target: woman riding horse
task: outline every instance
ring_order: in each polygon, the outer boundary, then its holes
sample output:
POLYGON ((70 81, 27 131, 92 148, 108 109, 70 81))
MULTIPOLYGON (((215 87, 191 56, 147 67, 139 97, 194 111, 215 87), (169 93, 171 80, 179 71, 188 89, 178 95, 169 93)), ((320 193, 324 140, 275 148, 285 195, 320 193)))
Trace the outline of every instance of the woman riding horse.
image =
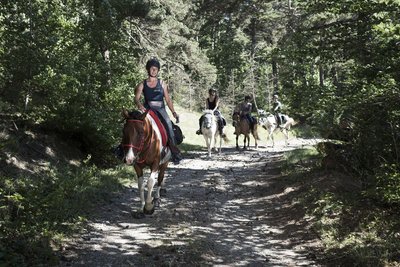
POLYGON ((234 111, 239 113, 241 117, 245 117, 249 123, 251 132, 255 131, 254 130, 254 126, 256 125, 256 120, 255 118, 251 116, 252 108, 252 103, 250 102, 251 98, 249 95, 246 95, 243 102, 238 105, 235 109, 236 110, 234 111))
POLYGON ((244 149, 249 148, 250 140, 250 134, 251 132, 255 140, 255 147, 258 148, 257 140, 259 140, 257 129, 257 124, 255 118, 251 116, 252 104, 250 103, 251 97, 249 96, 245 96, 244 101, 238 105, 235 109, 232 117, 233 121, 233 126, 235 127, 236 143, 236 149, 239 149, 238 142, 239 135, 244 134, 244 149), (247 140, 247 146, 245 145, 247 140))
POLYGON ((166 128, 169 139, 168 144, 172 153, 172 161, 176 164, 178 164, 182 158, 182 156, 177 146, 171 121, 165 109, 164 99, 173 115, 176 120, 179 121, 179 117, 175 110, 171 99, 169 95, 167 83, 157 78, 160 68, 160 63, 155 57, 147 61, 146 68, 148 74, 148 78, 139 84, 137 86, 135 92, 135 102, 138 109, 144 112, 148 109, 154 110, 166 128), (142 92, 144 96, 144 104, 142 104, 141 99, 142 92))
POLYGON ((281 126, 282 122, 281 115, 280 113, 282 108, 282 105, 277 94, 274 94, 273 97, 273 105, 272 112, 274 115, 277 122, 277 127, 279 128, 283 127, 281 126))
MULTIPOLYGON (((212 110, 213 114, 217 117, 218 129, 220 133, 221 137, 225 138, 226 136, 223 131, 224 126, 226 125, 226 121, 223 117, 221 113, 218 109, 219 109, 219 97, 215 88, 211 88, 210 90, 209 88, 209 96, 206 100, 205 105, 205 110, 212 110)), ((196 134, 201 135, 202 133, 202 123, 204 119, 204 115, 202 115, 199 120, 199 128, 196 132, 196 134)))

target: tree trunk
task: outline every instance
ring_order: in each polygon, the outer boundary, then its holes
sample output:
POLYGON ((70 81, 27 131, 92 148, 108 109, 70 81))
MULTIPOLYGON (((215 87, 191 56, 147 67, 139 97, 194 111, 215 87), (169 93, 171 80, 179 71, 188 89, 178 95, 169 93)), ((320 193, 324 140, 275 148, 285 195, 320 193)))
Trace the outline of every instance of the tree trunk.
POLYGON ((278 65, 276 61, 274 60, 276 59, 272 59, 272 74, 273 86, 274 92, 278 92, 279 85, 278 76, 278 65))

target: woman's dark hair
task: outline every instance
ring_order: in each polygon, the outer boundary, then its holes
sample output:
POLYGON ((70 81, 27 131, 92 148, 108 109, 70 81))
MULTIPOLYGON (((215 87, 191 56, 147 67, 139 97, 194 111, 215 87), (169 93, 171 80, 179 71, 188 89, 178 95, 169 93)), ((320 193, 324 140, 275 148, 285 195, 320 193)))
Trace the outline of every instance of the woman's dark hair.
POLYGON ((211 88, 210 90, 209 88, 209 94, 211 94, 213 92, 217 93, 217 90, 215 88, 211 88))
POLYGON ((160 69, 160 65, 159 61, 155 58, 151 58, 153 59, 149 59, 146 64, 146 70, 149 71, 152 66, 154 66, 158 68, 159 71, 160 69))
POLYGON ((246 100, 250 100, 251 98, 251 96, 247 95, 246 95, 244 99, 246 100))

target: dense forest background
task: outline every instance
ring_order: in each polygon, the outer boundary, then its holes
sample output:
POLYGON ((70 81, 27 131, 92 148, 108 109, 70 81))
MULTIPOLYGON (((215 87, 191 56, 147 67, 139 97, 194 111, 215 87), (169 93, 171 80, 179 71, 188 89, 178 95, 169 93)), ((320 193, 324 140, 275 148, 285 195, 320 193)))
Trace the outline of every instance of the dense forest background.
POLYGON ((271 94, 278 93, 284 105, 284 111, 304 124, 311 126, 316 135, 336 140, 335 147, 325 147, 322 152, 332 154, 353 176, 362 179, 364 194, 386 205, 400 204, 400 2, 396 0, 325 0, 321 1, 299 0, 191 0, 52 0, 1 0, 0 9, 0 113, 15 114, 40 126, 80 140, 84 149, 100 164, 118 140, 120 129, 114 126, 120 117, 121 107, 133 108, 134 86, 146 77, 144 65, 149 58, 157 57, 162 63, 161 77, 168 82, 174 102, 188 110, 201 110, 209 88, 216 87, 222 100, 222 109, 227 115, 246 94, 252 94, 256 109, 270 110, 271 94))

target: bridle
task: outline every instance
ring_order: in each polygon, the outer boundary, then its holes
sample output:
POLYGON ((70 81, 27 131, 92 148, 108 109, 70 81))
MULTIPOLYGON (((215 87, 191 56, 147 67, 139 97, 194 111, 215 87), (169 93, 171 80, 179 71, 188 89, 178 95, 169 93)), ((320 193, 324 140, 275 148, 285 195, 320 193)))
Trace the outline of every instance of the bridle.
POLYGON ((204 115, 204 122, 210 121, 211 124, 216 120, 215 115, 212 113, 208 113, 204 115))
MULTIPOLYGON (((139 163, 143 163, 146 159, 147 158, 142 159, 139 161, 140 156, 144 150, 145 135, 142 135, 141 137, 138 145, 135 145, 131 143, 127 144, 122 144, 122 147, 128 147, 134 149, 137 155, 137 159, 135 161, 139 163)), ((127 119, 126 122, 129 123, 139 123, 144 124, 144 121, 135 119, 127 119)), ((152 146, 151 145, 152 139, 150 139, 150 143, 148 147, 152 146)))

